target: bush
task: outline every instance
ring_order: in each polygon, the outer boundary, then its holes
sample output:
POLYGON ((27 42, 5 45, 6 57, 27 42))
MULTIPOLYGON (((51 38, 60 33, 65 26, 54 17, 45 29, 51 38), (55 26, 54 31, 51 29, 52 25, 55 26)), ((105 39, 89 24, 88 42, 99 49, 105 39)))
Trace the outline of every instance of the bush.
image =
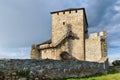
POLYGON ((30 70, 25 70, 27 71, 16 71, 16 75, 21 77, 25 77, 29 76, 30 70))
POLYGON ((115 66, 120 66, 120 60, 116 60, 111 63, 115 66))

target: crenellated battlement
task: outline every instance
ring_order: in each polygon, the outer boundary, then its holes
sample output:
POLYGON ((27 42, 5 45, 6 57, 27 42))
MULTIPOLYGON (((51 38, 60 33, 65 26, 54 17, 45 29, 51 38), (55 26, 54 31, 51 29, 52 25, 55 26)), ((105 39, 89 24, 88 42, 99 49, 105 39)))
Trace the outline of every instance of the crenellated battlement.
POLYGON ((89 34, 88 39, 91 38, 95 38, 106 37, 106 31, 102 30, 104 31, 102 31, 98 33, 93 33, 89 34))
POLYGON ((105 57, 107 57, 107 48, 106 43, 107 45, 106 40, 106 31, 104 30, 98 33, 91 33, 87 39, 85 40, 86 48, 86 60, 89 61, 96 61, 94 60, 98 61, 105 57))
POLYGON ((92 38, 99 37, 99 34, 97 33, 93 33, 89 35, 89 38, 92 38))
POLYGON ((59 15, 59 13, 62 14, 60 13, 64 14, 67 13, 71 14, 72 13, 76 13, 80 10, 86 10, 83 8, 68 8, 70 9, 60 10, 62 11, 57 11, 51 12, 51 14, 55 14, 59 15))
POLYGON ((74 10, 72 11, 68 11, 58 12, 54 13, 54 15, 58 15, 58 16, 67 14, 78 13, 78 10, 74 10))

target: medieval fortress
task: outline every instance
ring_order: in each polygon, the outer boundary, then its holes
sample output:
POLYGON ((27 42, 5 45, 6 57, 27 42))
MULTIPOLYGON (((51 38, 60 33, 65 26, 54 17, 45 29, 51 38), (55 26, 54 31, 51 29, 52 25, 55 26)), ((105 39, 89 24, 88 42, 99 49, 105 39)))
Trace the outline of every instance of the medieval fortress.
POLYGON ((52 16, 52 38, 49 40, 45 42, 40 44, 32 45, 31 55, 31 59, 6 59, 0 60, 0 80, 23 80, 20 75, 17 75, 17 73, 21 73, 21 71, 29 72, 25 80, 49 80, 54 79, 58 80, 60 78, 80 77, 84 77, 97 74, 105 73, 107 72, 109 68, 108 61, 107 53, 106 40, 106 33, 107 32, 103 31, 99 33, 88 34, 88 25, 85 10, 84 8, 73 8, 61 11, 51 12, 52 16))
POLYGON ((106 31, 103 31, 99 33, 96 33, 88 34, 88 24, 86 16, 85 9, 83 8, 72 8, 68 9, 59 11, 51 12, 52 18, 52 38, 49 40, 45 42, 40 44, 32 45, 31 55, 31 59, 49 59, 58 60, 65 59, 63 60, 70 59, 75 59, 83 61, 100 62, 101 60, 104 61, 107 59, 107 54, 106 37, 106 31))

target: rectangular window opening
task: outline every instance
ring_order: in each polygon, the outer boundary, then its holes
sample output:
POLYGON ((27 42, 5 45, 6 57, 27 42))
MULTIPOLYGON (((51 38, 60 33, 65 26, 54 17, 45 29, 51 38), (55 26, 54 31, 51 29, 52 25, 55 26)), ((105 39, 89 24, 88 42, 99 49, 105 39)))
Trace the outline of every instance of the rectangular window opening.
POLYGON ((77 13, 77 9, 75 12, 77 13))
POLYGON ((68 12, 71 14, 71 11, 68 12))
POLYGON ((65 25, 65 22, 63 22, 63 25, 65 25))

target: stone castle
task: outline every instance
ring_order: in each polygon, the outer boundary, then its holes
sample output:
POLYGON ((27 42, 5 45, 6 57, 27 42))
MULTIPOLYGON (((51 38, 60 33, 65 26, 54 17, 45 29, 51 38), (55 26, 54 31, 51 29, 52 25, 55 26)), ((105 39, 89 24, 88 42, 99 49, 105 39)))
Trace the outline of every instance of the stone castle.
POLYGON ((107 58, 107 53, 106 36, 106 32, 105 30, 99 33, 96 33, 88 34, 88 24, 86 16, 85 9, 83 8, 72 8, 68 9, 59 11, 51 12, 52 18, 52 38, 49 40, 45 42, 40 44, 32 45, 31 55, 31 59, 48 59, 59 60, 63 59, 64 60, 71 59, 75 59, 83 61, 90 61, 94 62, 105 61, 107 58))

